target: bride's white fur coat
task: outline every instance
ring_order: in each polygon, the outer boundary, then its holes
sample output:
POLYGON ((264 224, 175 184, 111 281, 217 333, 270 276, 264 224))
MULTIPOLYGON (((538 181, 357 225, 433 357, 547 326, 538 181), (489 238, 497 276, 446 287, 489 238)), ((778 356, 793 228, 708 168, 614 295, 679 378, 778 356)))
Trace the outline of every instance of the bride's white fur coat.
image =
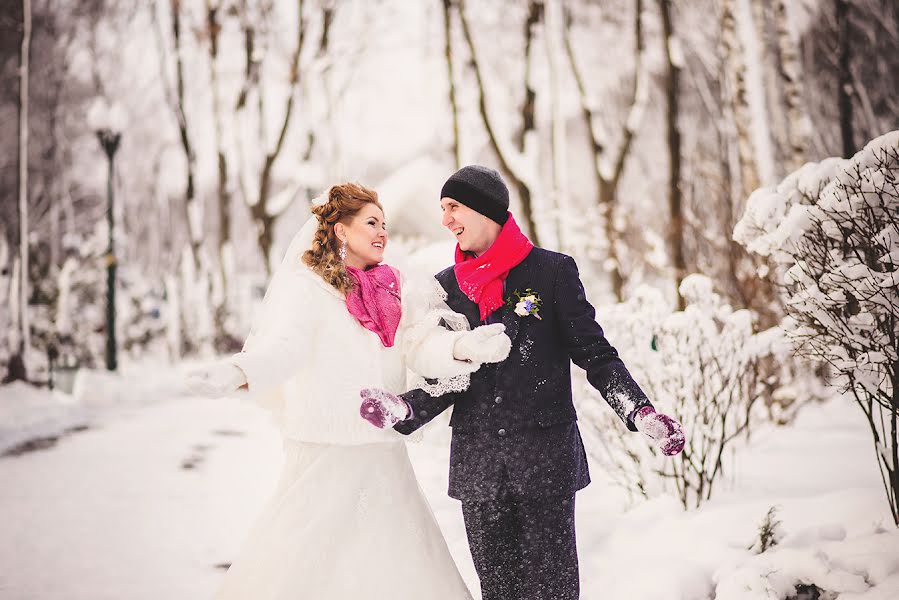
POLYGON ((360 390, 364 388, 382 388, 398 394, 407 390, 407 368, 427 378, 447 378, 475 371, 480 365, 453 359, 453 345, 463 331, 450 331, 440 325, 440 313, 434 307, 440 302, 434 282, 413 282, 404 278, 401 284, 402 316, 393 347, 385 348, 376 333, 366 329, 348 312, 343 295, 302 263, 301 256, 311 239, 312 219, 296 237, 267 291, 262 310, 242 351, 232 357, 232 362, 246 373, 250 395, 275 413, 285 438, 315 443, 358 444, 397 440, 400 435, 391 429, 379 430, 360 417, 360 390))

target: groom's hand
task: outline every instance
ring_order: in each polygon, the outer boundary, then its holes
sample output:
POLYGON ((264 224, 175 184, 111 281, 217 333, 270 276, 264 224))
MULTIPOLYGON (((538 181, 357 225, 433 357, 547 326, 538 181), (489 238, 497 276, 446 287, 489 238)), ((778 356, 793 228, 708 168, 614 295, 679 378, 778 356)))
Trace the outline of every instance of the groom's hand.
POLYGON ((360 407, 360 416, 376 427, 383 429, 387 427, 391 427, 398 423, 407 419, 411 416, 411 408, 403 399, 384 389, 364 389, 359 392, 363 400, 360 407))
POLYGON ((476 363, 494 363, 503 361, 508 357, 511 347, 511 340, 505 333, 505 325, 497 323, 478 327, 459 336, 454 345, 453 354, 455 359, 476 363))
POLYGON ((672 456, 682 452, 685 442, 685 438, 682 426, 678 421, 666 415, 656 412, 652 406, 644 406, 638 410, 633 420, 637 430, 643 433, 655 441, 657 445, 666 456, 672 456))

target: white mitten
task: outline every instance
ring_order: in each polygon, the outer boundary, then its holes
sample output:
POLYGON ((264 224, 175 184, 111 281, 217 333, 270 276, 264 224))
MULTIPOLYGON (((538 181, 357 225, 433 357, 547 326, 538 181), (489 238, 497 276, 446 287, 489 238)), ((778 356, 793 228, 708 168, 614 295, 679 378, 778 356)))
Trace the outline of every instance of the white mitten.
POLYGON ((505 333, 505 324, 498 323, 478 327, 471 331, 465 332, 456 340, 453 351, 454 359, 478 363, 494 363, 503 361, 507 358, 511 349, 511 340, 505 333))
POLYGON ((241 369, 228 360, 225 360, 193 369, 187 373, 186 384, 188 390, 194 395, 214 398, 220 398, 235 394, 247 381, 245 374, 241 369))

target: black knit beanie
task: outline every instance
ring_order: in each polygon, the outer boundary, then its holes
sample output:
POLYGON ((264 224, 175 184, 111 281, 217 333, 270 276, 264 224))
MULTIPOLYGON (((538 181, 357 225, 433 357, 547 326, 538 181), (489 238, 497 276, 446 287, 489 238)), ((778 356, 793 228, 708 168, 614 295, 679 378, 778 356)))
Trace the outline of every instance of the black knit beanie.
POLYGON ((440 198, 449 197, 484 215, 499 224, 504 225, 508 219, 509 199, 509 191, 498 172, 492 169, 478 165, 470 165, 462 168, 455 173, 446 181, 441 190, 440 198))

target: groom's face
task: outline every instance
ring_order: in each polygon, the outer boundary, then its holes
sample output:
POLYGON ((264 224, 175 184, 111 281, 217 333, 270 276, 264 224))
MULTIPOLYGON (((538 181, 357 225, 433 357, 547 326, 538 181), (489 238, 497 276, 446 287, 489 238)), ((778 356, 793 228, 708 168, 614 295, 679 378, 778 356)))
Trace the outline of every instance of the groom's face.
POLYGON ((442 225, 448 229, 456 239, 461 250, 479 255, 486 251, 497 238, 502 228, 499 224, 478 212, 451 198, 445 197, 441 199, 441 208, 443 212, 442 225))

